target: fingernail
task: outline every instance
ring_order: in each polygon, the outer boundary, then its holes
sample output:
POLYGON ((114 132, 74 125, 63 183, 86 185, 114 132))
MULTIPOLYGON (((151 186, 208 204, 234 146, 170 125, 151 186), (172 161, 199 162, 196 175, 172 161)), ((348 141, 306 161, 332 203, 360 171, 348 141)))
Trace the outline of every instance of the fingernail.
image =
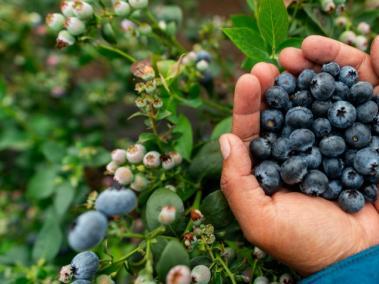
POLYGON ((224 159, 227 159, 230 154, 230 152, 231 148, 230 143, 227 136, 225 135, 224 135, 220 137, 219 142, 222 155, 224 159))

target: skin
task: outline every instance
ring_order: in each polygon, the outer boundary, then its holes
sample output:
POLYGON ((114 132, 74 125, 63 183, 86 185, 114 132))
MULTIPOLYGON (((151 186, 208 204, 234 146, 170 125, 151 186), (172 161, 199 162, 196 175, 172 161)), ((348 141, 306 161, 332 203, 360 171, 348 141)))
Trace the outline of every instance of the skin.
MULTIPOLYGON (((335 203, 322 198, 310 197, 300 193, 290 192, 284 188, 272 196, 266 196, 256 179, 251 173, 252 164, 249 156, 248 145, 251 140, 259 135, 260 127, 259 119, 261 110, 265 107, 262 101, 265 90, 274 84, 274 79, 279 73, 278 69, 273 65, 265 63, 256 64, 250 74, 243 75, 237 82, 235 91, 233 117, 233 134, 225 134, 220 139, 221 151, 224 157, 221 186, 231 208, 248 240, 269 253, 277 259, 289 265, 303 275, 307 275, 317 272, 330 265, 368 248, 379 244, 379 200, 374 204, 366 204, 363 210, 355 214, 347 214, 335 203)), ((299 74, 304 68, 310 68, 319 71, 321 64, 331 61, 335 61, 341 65, 351 65, 357 69, 361 80, 370 81, 379 92, 379 36, 373 43, 370 55, 334 40, 319 36, 309 36, 303 41, 301 49, 287 48, 280 55, 280 63, 287 70, 294 74, 299 74)))

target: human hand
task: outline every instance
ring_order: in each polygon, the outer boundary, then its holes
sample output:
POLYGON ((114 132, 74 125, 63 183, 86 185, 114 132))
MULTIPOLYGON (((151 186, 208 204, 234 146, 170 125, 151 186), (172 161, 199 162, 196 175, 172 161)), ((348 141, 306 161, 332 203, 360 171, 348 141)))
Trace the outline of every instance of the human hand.
MULTIPOLYGON (((358 214, 347 214, 335 203, 322 198, 312 197, 296 192, 289 192, 284 188, 272 196, 266 196, 256 179, 251 173, 252 164, 249 156, 248 145, 251 140, 259 135, 260 127, 260 110, 264 108, 262 94, 274 83, 274 79, 279 73, 275 66, 267 63, 258 63, 253 69, 251 73, 243 75, 237 83, 235 92, 233 116, 233 134, 225 134, 220 139, 221 150, 224 158, 221 186, 232 210, 248 240, 269 253, 274 257, 292 267, 300 273, 306 275, 316 272, 338 261, 348 257, 379 243, 379 200, 374 204, 367 204, 358 214)), ((335 61, 341 65, 351 65, 357 69, 361 80, 370 82, 376 87, 375 91, 379 92, 379 36, 373 43, 370 55, 334 40, 319 36, 310 36, 304 40, 301 49, 287 48, 280 55, 280 63, 285 69, 294 74, 299 74, 304 68, 312 68, 318 71, 323 63, 335 61)))

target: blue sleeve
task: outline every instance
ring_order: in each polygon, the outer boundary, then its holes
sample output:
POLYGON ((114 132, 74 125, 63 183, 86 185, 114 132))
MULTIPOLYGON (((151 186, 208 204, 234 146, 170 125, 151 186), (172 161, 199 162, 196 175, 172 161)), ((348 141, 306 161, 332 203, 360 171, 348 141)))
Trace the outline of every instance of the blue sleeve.
POLYGON ((330 266, 323 270, 306 278, 299 282, 299 284, 333 284, 337 283, 350 284, 354 284, 358 283, 363 284, 379 284, 379 246, 376 246, 350 257, 330 266))

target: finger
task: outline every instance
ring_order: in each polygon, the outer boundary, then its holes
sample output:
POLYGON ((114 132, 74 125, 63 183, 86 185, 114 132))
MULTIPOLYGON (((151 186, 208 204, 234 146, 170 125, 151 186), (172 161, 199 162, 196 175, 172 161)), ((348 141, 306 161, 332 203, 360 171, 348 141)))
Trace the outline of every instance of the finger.
POLYGON ((377 36, 374 40, 371 47, 371 53, 370 51, 371 56, 371 60, 372 64, 377 76, 379 76, 379 36, 377 36))
POLYGON ((232 134, 226 134, 220 137, 220 147, 224 158, 221 182, 221 187, 235 216, 239 222, 242 228, 246 233, 250 232, 251 236, 247 236, 249 240, 260 238, 253 234, 255 230, 251 230, 252 227, 261 225, 263 219, 267 218, 271 202, 271 198, 265 194, 255 177, 251 173, 251 162, 247 148, 240 138, 232 134))
POLYGON ((251 72, 258 79, 260 83, 261 88, 261 92, 263 93, 269 88, 274 85, 275 79, 279 74, 279 72, 276 66, 272 64, 268 63, 260 62, 262 63, 257 63, 253 68, 251 72))
POLYGON ((313 35, 315 36, 310 36, 305 39, 302 44, 302 48, 305 58, 320 65, 329 62, 334 61, 341 65, 350 65, 358 70, 361 80, 368 81, 374 85, 378 84, 378 77, 374 71, 369 55, 357 49, 350 46, 329 38, 313 35))
POLYGON ((289 47, 282 50, 279 55, 279 61, 281 65, 282 66, 289 72, 293 74, 298 74, 305 69, 313 69, 318 71, 320 68, 318 65, 305 58, 303 51, 301 49, 289 47))
POLYGON ((235 91, 234 100, 233 119, 233 123, 232 132, 236 135, 240 137, 244 142, 248 142, 255 136, 259 134, 260 117, 261 91, 261 87, 258 79, 254 76, 250 74, 245 74, 237 82, 235 91))

